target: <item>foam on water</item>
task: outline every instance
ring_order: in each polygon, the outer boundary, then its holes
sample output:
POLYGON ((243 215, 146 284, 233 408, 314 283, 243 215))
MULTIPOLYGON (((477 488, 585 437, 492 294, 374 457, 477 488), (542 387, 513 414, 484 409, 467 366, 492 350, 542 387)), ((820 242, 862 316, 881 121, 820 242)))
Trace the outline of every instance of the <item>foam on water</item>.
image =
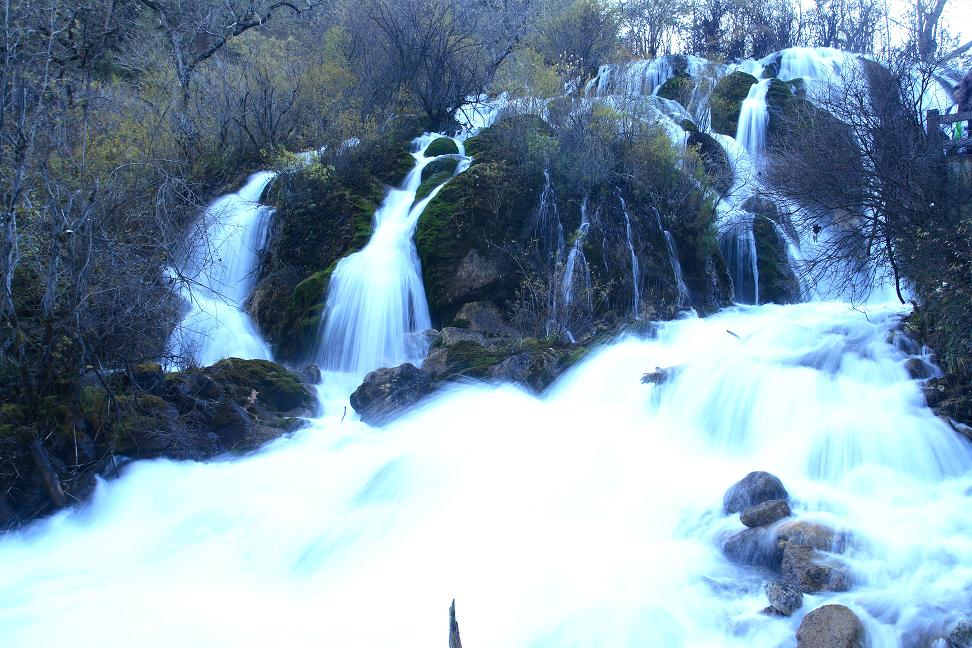
POLYGON ((349 387, 333 374, 325 377, 326 414, 306 429, 251 456, 207 463, 156 461, 135 463, 117 480, 100 485, 92 502, 0 539, 0 636, 6 646, 106 645, 183 646, 277 645, 358 647, 446 645, 446 610, 454 596, 466 648, 591 646, 790 646, 803 613, 830 601, 848 605, 864 619, 871 647, 883 647, 941 636, 956 619, 972 612, 967 590, 972 579, 972 450, 924 406, 917 385, 906 377, 903 354, 885 340, 899 313, 875 310, 867 316, 837 303, 738 309, 703 320, 691 318, 660 325, 656 340, 629 339, 608 346, 560 380, 543 399, 509 386, 462 385, 441 393, 383 431, 342 415, 349 387), (717 539, 742 524, 721 514, 722 494, 729 485, 754 468, 778 474, 790 492, 796 512, 849 531, 853 539, 845 556, 855 586, 847 593, 810 595, 790 620, 762 616, 764 573, 734 565, 721 556, 717 539), (681 367, 669 385, 642 385, 639 376, 657 366, 681 367))

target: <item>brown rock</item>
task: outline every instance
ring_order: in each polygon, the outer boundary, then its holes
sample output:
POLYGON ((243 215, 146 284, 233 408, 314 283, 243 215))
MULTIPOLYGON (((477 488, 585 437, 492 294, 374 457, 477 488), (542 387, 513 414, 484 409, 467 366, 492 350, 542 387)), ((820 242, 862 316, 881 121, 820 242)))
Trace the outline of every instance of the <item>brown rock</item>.
POLYGON ((744 510, 740 515, 740 519, 743 524, 748 527, 755 527, 766 526, 791 515, 791 510, 785 500, 769 500, 753 506, 744 510))
POLYGON ((818 550, 837 553, 842 553, 846 545, 846 536, 823 524, 805 520, 795 520, 785 522, 778 526, 776 530, 777 543, 782 547, 785 542, 800 545, 807 545, 818 550))
POLYGON ((828 563, 827 558, 811 546, 786 543, 780 569, 783 581, 802 592, 809 593, 824 591, 846 591, 849 587, 849 579, 844 571, 828 563))
POLYGON ((811 612, 804 617, 797 632, 797 648, 859 648, 862 644, 864 632, 863 625, 857 615, 848 608, 841 605, 825 605, 811 612))

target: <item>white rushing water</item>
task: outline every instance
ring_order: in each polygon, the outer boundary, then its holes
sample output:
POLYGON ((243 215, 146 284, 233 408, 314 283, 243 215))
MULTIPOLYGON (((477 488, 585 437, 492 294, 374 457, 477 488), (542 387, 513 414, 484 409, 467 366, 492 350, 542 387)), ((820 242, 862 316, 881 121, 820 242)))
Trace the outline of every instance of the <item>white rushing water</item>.
POLYGON ((349 648, 446 646, 447 607, 455 596, 464 647, 794 646, 794 631, 805 613, 827 602, 845 603, 863 618, 870 646, 926 645, 972 608, 968 595, 972 574, 972 449, 923 406, 918 386, 907 378, 903 353, 885 341, 897 314, 873 310, 866 315, 837 303, 749 308, 661 324, 657 339, 628 339, 607 347, 562 378, 542 399, 510 386, 464 385, 445 391, 382 431, 371 429, 333 407, 307 428, 251 456, 203 464, 160 460, 134 463, 119 479, 100 485, 92 502, 0 539, 0 634, 3 646, 340 646, 349 648), (809 595, 793 618, 764 617, 762 585, 771 575, 727 562, 718 548, 721 535, 742 528, 737 516, 721 515, 722 495, 728 486, 753 469, 769 470, 783 479, 797 515, 831 524, 852 534, 844 559, 854 585, 847 593, 809 595), (657 366, 682 367, 669 385, 642 385, 639 376, 657 366))
POLYGON ((167 351, 170 356, 190 358, 199 365, 206 366, 228 357, 251 359, 271 359, 271 351, 243 306, 252 288, 272 209, 259 203, 259 199, 276 174, 265 171, 253 174, 238 192, 220 197, 206 208, 189 258, 180 272, 185 281, 180 282, 180 291, 189 304, 189 310, 170 338, 167 351))
POLYGON ((627 206, 622 196, 618 195, 625 223, 626 241, 630 257, 631 269, 632 297, 631 308, 632 316, 635 320, 640 318, 640 266, 637 255, 634 248, 631 221, 627 206))
POLYGON ((747 98, 742 102, 735 139, 748 153, 755 162, 760 162, 765 152, 769 117, 767 102, 766 98, 769 87, 770 79, 765 79, 751 86, 747 98))
MULTIPOLYGON (((428 134, 414 141, 416 163, 399 188, 391 189, 374 216, 372 237, 363 249, 340 260, 331 276, 322 328, 319 362, 325 370, 348 372, 359 377, 378 367, 393 367, 405 362, 421 363, 427 349, 414 337, 432 326, 413 235, 419 218, 427 205, 445 184, 441 183, 419 201, 415 196, 422 182, 422 170, 436 157, 425 157, 425 149, 441 135, 428 134)), ((456 174, 468 167, 469 159, 464 156, 462 143, 456 141, 460 154, 456 174)))

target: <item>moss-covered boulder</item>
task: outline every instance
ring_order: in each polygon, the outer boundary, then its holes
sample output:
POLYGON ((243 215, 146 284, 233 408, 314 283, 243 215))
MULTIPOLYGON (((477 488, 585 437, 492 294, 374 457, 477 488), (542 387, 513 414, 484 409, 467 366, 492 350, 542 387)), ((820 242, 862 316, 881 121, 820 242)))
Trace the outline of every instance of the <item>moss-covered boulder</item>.
POLYGON ((688 107, 695 87, 695 80, 690 76, 686 74, 674 76, 667 80, 659 89, 657 95, 663 98, 669 99, 678 102, 684 107, 688 107))
POLYGON ((744 208, 754 213, 753 231, 756 247, 760 302, 783 304, 800 302, 801 292, 799 281, 789 260, 788 245, 780 223, 781 216, 773 201, 753 197, 744 203, 744 208))
POLYGON ((721 134, 734 136, 736 132, 742 103, 747 96, 752 85, 759 81, 753 76, 741 71, 736 71, 722 78, 715 87, 710 98, 711 118, 712 129, 721 134))
POLYGON ((712 136, 706 133, 696 131, 690 132, 687 142, 688 147, 695 151, 698 156, 707 177, 714 188, 721 194, 727 193, 731 188, 734 182, 734 172, 726 151, 712 136))
POLYGON ((449 180, 452 176, 454 172, 442 170, 424 179, 416 192, 415 200, 420 201, 429 196, 435 189, 449 180))
POLYGON ((449 324, 462 304, 486 298, 504 306, 512 297, 521 279, 514 262, 505 250, 510 241, 520 239, 537 204, 543 176, 503 160, 497 160, 485 152, 492 145, 484 138, 480 156, 470 168, 447 184, 428 205, 418 223, 415 239, 422 265, 424 282, 434 323, 449 324))
POLYGON ((453 174, 458 166, 459 162, 459 157, 443 157, 430 161, 422 170, 422 180, 424 182, 433 176, 443 173, 453 174))
POLYGON ((446 137, 439 137, 431 142, 425 150, 425 157, 434 157, 444 155, 458 154, 459 150, 457 144, 453 139, 446 137))

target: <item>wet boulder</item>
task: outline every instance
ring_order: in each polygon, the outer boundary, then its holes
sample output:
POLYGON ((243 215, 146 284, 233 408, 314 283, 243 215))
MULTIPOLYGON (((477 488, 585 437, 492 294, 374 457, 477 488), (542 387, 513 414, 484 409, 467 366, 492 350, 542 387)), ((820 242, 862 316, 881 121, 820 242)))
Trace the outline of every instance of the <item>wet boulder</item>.
POLYGON ((947 636, 946 641, 948 648, 972 648, 972 621, 968 620, 962 620, 953 627, 947 636))
POLYGON ((740 512, 749 507, 771 500, 789 500, 788 493, 778 478, 769 473, 761 471, 753 471, 728 489, 724 497, 724 511, 728 514, 740 512))
POLYGON ((740 520, 746 527, 759 527, 768 525, 790 516, 791 512, 789 505, 784 499, 776 499, 766 501, 747 508, 743 510, 740 516, 740 520))
POLYGON ((459 150, 457 144, 453 139, 446 137, 439 137, 432 141, 426 148, 424 153, 426 157, 434 157, 442 155, 451 155, 458 154, 459 150))
POLYGON ((415 404, 431 392, 432 386, 432 378, 429 373, 408 362, 397 367, 377 369, 366 376, 363 382, 351 395, 350 404, 360 416, 362 421, 371 425, 381 425, 415 404))
POLYGON ((803 592, 810 593, 825 591, 839 592, 848 590, 850 585, 848 577, 844 571, 830 564, 828 558, 810 546, 787 543, 784 548, 780 570, 783 582, 803 592))
POLYGON ((725 538, 722 545, 723 553, 732 561, 740 564, 764 567, 775 570, 780 568, 783 555, 772 531, 764 528, 748 528, 732 534, 725 538))
POLYGON ((812 611, 804 617, 797 632, 797 648, 857 648, 862 646, 864 633, 863 624, 854 612, 842 605, 826 605, 812 611))
POLYGON ((433 344, 439 346, 452 346, 459 343, 466 342, 472 343, 483 347, 487 346, 486 336, 482 333, 461 328, 451 327, 444 327, 440 332, 438 338, 433 344))
POLYGON ((781 544, 786 543, 801 545, 806 545, 821 551, 840 553, 845 549, 847 541, 846 534, 835 530, 829 526, 816 522, 805 520, 795 520, 782 523, 776 529, 777 542, 781 544))
POLYGON ((320 369, 317 365, 311 364, 304 364, 295 370, 294 373, 300 381, 302 383, 315 385, 321 383, 322 375, 320 369))
POLYGON ((720 79, 712 93, 710 100, 711 118, 711 126, 713 130, 722 134, 732 136, 736 134, 737 126, 742 104, 748 95, 751 86, 759 81, 753 76, 743 71, 736 71, 720 79))
POLYGON ((802 607, 803 601, 803 592, 784 581, 774 581, 766 584, 764 590, 771 606, 765 612, 782 616, 789 616, 802 607))

